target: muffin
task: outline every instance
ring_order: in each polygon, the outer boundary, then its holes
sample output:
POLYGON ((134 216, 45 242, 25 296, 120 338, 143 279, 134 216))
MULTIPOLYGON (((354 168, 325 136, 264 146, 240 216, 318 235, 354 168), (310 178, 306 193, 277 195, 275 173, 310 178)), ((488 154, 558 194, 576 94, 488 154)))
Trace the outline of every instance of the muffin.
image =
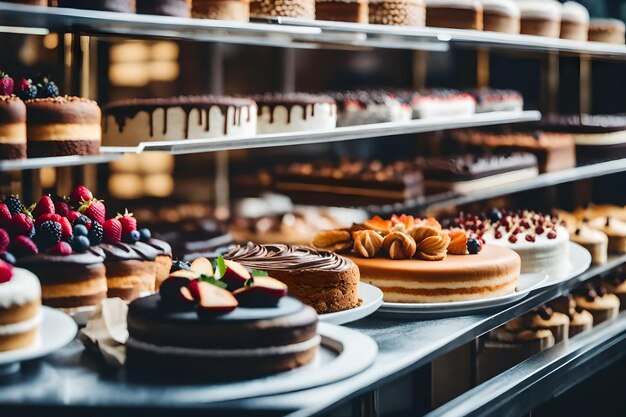
POLYGON ((589 284, 584 287, 576 291, 574 298, 577 306, 590 312, 593 317, 593 324, 597 325, 605 321, 615 319, 619 313, 620 305, 620 300, 616 295, 607 293, 602 286, 596 290, 592 285, 589 284))

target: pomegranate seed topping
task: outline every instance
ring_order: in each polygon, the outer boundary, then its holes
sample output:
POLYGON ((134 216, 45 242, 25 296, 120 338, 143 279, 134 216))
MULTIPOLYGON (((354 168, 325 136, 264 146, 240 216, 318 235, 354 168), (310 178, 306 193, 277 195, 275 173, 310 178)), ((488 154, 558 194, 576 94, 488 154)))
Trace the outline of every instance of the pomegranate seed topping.
POLYGON ((502 233, 500 231, 496 231, 494 235, 495 239, 501 239, 502 237, 502 233))
POLYGON ((529 234, 525 236, 525 240, 529 242, 535 242, 535 237, 536 236, 532 235, 529 234))
POLYGON ((556 232, 552 231, 550 231, 547 235, 548 239, 555 239, 557 236, 556 232))
POLYGON ((516 243, 517 241, 517 237, 514 235, 510 235, 508 239, 510 243, 516 243))
POLYGON ((539 235, 543 234, 545 230, 544 229, 542 226, 537 226, 535 229, 536 234, 539 235))

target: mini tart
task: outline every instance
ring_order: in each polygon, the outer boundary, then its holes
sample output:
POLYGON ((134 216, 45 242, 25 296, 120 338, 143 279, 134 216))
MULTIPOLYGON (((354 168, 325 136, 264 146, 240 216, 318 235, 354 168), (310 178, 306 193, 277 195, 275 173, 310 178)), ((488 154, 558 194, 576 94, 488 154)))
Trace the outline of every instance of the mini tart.
POLYGON ((192 0, 136 0, 137 13, 169 16, 186 17, 191 17, 191 10, 192 0))
POLYGON ((601 42, 619 44, 625 44, 625 23, 616 19, 591 19, 589 26, 588 41, 601 42))
POLYGON ((35 273, 41 282, 42 300, 43 304, 51 307, 58 308, 71 312, 79 308, 95 306, 107 296, 107 286, 104 263, 104 254, 96 248, 92 248, 85 253, 65 256, 42 254, 17 259, 17 265, 35 273))
POLYGON ((288 286, 289 294, 302 302, 315 308, 318 314, 322 314, 351 309, 359 305, 361 301, 358 296, 358 287, 360 280, 359 268, 353 262, 330 251, 315 250, 307 247, 288 245, 260 245, 248 243, 248 245, 233 249, 224 255, 225 259, 232 260, 250 268, 266 271, 270 276, 283 282, 288 286))
POLYGON ((607 263, 609 239, 605 233, 599 230, 589 227, 585 225, 581 225, 581 227, 577 228, 574 232, 570 234, 570 240, 582 246, 590 252, 592 257, 592 263, 595 265, 601 265, 607 263))
POLYGON ((14 268, 11 280, 0 284, 0 352, 24 348, 34 344, 38 335, 41 318, 40 306, 41 302, 41 291, 39 282, 36 276, 24 269, 14 268))
POLYGON ((525 0, 516 2, 520 8, 521 18, 520 33, 530 35, 553 37, 558 38, 560 34, 561 10, 561 4, 554 0, 525 0))
POLYGON ((23 102, 15 96, 0 96, 0 160, 18 159, 22 159, 26 158, 27 139, 26 108, 23 102))
POLYGON ((250 4, 249 0, 193 0, 191 13, 193 18, 202 18, 216 20, 225 20, 246 22, 249 21, 250 15, 250 4))
POLYGON ((477 0, 426 0, 426 26, 431 27, 443 27, 461 29, 483 30, 483 8, 481 2, 477 0))
POLYGON ((358 23, 368 23, 369 15, 369 4, 368 0, 316 0, 315 5, 316 8, 315 13, 317 20, 336 21, 340 21, 358 23))
POLYGON ((77 97, 62 96, 64 97, 35 99, 26 101, 27 117, 28 122, 27 133, 28 144, 27 149, 29 157, 63 156, 72 155, 92 155, 99 154, 101 139, 101 113, 100 109, 95 101, 77 97))
POLYGON ((573 40, 584 41, 588 40, 589 20, 590 20, 589 13, 585 7, 578 3, 571 1, 567 1, 562 6, 562 13, 560 38, 573 40))
POLYGON ((118 297, 126 301, 131 301, 143 295, 154 293, 156 288, 156 278, 157 264, 156 259, 160 251, 145 243, 139 242, 128 244, 120 242, 116 244, 101 243, 100 247, 106 256, 105 266, 108 291, 107 297, 118 297))
POLYGON ((620 254, 626 253, 626 223, 619 220, 618 219, 598 217, 589 221, 588 224, 589 226, 605 233, 608 238, 608 249, 609 253, 620 254))
POLYGON ((506 295, 514 292, 520 275, 521 261, 518 255, 513 251, 493 245, 487 244, 477 255, 448 255, 441 261, 428 261, 411 259, 403 260, 349 257, 358 266, 362 280, 378 287, 384 292, 384 301, 403 303, 430 303, 464 301, 506 295))
POLYGON ((81 9, 98 10, 129 13, 135 13, 136 9, 135 0, 91 0, 87 1, 83 0, 57 0, 58 6, 59 7, 77 8, 81 9))
POLYGON ((593 317, 593 326, 597 325, 605 321, 616 318, 619 312, 620 306, 620 300, 615 294, 606 294, 605 295, 593 297, 582 295, 576 295, 575 297, 576 305, 582 309, 587 310, 593 317))
POLYGON ((258 18, 279 17, 277 16, 311 20, 315 20, 315 0, 250 0, 250 16, 253 18, 258 18))
POLYGON ((520 33, 520 12, 519 7, 514 0, 481 0, 483 7, 483 31, 489 31, 516 34, 520 33))
POLYGON ((401 26, 411 26, 424 27, 426 18, 426 8, 424 0, 369 0, 369 23, 374 24, 401 26))

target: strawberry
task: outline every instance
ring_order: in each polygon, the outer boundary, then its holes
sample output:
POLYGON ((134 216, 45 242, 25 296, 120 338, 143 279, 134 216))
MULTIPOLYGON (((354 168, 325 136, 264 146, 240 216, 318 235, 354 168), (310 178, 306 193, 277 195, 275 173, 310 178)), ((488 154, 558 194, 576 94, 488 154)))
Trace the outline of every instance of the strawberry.
POLYGON ((64 217, 61 217, 59 222, 61 226, 62 234, 62 239, 65 240, 72 236, 72 226, 68 219, 64 217))
POLYGON ((23 213, 19 213, 14 215, 12 219, 10 228, 13 235, 29 235, 33 228, 33 220, 27 215, 23 213))
POLYGON ((47 213, 41 215, 37 217, 35 221, 35 225, 37 226, 45 222, 46 221, 51 221, 55 222, 60 223, 62 218, 61 216, 55 213, 47 213))
POLYGON ((56 209, 53 211, 63 217, 67 217, 70 210, 68 205, 65 201, 59 200, 54 202, 54 208, 56 209))
POLYGON ((10 224, 12 219, 12 215, 8 207, 5 203, 0 203, 0 225, 4 227, 6 227, 10 224))
POLYGON ((59 242, 48 251, 52 254, 64 256, 67 256, 72 254, 72 248, 70 244, 66 242, 59 242))
POLYGON ((9 235, 7 231, 4 229, 0 229, 0 253, 5 252, 8 248, 10 241, 9 235))
POLYGON ((34 242, 29 238, 25 236, 18 236, 13 238, 11 242, 10 247, 11 252, 17 257, 25 256, 34 255, 38 253, 38 249, 34 242))
POLYGON ((67 218, 70 222, 72 224, 82 215, 77 211, 70 210, 67 214, 66 216, 67 218))
POLYGON ((126 209, 124 214, 119 214, 115 217, 121 222, 123 235, 129 234, 131 232, 137 230, 137 220, 133 217, 133 213, 129 213, 127 209, 126 209))
POLYGON ((93 199, 82 203, 78 211, 93 221, 102 224, 105 222, 106 209, 102 201, 97 199, 93 199))
POLYGON ((106 220, 103 225, 104 233, 103 240, 108 243, 118 243, 121 241, 122 233, 122 225, 118 219, 113 218, 106 220))
POLYGON ((12 95, 14 91, 14 80, 7 74, 3 72, 0 72, 0 95, 12 95))
POLYGON ((83 202, 92 200, 93 196, 92 192, 86 187, 83 185, 79 185, 74 188, 70 195, 70 202, 73 207, 80 207, 83 202))
POLYGON ((0 284, 3 283, 10 281, 13 275, 13 266, 10 264, 4 261, 0 260, 0 284))
POLYGON ((46 195, 41 197, 37 203, 32 213, 33 217, 37 218, 44 214, 55 213, 55 207, 54 203, 51 198, 51 197, 46 195))

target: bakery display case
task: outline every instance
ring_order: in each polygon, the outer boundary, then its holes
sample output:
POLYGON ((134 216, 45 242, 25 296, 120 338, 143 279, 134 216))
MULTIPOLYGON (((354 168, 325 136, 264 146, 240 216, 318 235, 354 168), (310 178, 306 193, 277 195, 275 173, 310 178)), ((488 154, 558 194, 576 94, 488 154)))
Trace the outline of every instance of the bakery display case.
MULTIPOLYGON (((626 244, 624 100, 606 98, 624 86, 621 75, 626 57, 622 21, 598 18, 577 2, 500 0, 240 1, 57 1, 0 1, 0 44, 5 43, 6 67, 19 77, 0 72, 0 384, 1 410, 13 413, 77 415, 235 415, 240 416, 575 415, 576 394, 606 378, 623 389, 615 371, 624 367, 626 244), (22 100, 29 114, 11 107, 22 100)), ((620 413, 612 398, 603 412, 620 413)))

